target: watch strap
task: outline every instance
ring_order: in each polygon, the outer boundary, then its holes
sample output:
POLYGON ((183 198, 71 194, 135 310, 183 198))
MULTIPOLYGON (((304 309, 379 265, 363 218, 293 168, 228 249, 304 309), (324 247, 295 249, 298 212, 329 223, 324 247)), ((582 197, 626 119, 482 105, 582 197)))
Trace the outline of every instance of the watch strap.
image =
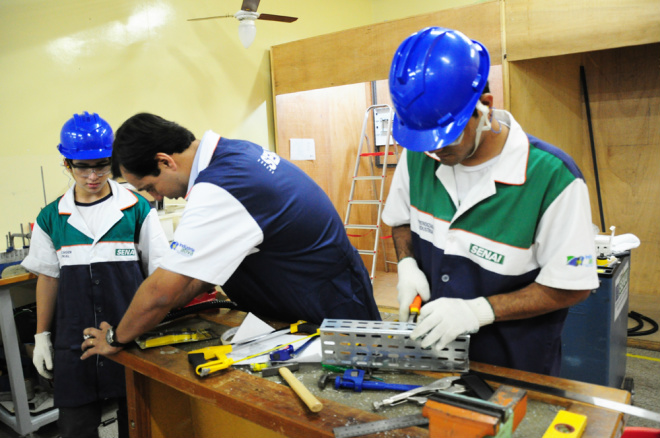
POLYGON ((128 345, 128 343, 122 343, 117 340, 115 328, 111 326, 108 330, 108 335, 106 340, 110 346, 115 347, 124 347, 128 345))

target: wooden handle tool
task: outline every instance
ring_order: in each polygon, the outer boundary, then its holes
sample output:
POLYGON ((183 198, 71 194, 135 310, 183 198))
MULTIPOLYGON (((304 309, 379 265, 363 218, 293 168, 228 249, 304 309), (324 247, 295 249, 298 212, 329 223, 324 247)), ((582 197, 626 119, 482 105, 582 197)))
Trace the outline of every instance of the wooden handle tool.
POLYGON ((323 404, 294 376, 289 369, 285 367, 281 367, 279 370, 280 375, 284 378, 289 385, 307 406, 312 412, 319 412, 323 408, 323 404))

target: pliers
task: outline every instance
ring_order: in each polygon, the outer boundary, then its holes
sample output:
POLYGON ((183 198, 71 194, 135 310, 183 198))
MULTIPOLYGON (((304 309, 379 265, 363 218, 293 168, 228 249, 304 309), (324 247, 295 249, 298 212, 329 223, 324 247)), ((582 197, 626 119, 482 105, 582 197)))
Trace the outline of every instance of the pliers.
POLYGON ((408 401, 412 401, 420 404, 424 404, 428 398, 423 395, 428 395, 439 391, 443 391, 455 393, 465 392, 468 389, 462 385, 460 385, 454 383, 462 377, 459 376, 449 376, 435 381, 428 385, 415 388, 380 401, 373 402, 373 406, 376 411, 383 407, 388 406, 394 406, 408 401))

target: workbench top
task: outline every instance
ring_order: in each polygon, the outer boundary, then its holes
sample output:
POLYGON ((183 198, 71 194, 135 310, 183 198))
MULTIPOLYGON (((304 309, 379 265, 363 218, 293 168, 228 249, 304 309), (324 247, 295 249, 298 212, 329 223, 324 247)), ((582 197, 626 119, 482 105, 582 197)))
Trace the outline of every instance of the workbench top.
MULTIPOLYGON (((302 364, 300 370, 294 374, 307 388, 323 402, 324 408, 318 413, 311 413, 279 376, 267 378, 236 367, 221 371, 204 378, 198 377, 187 360, 187 351, 219 344, 219 338, 215 340, 142 350, 135 347, 123 351, 111 358, 127 367, 127 387, 129 395, 129 416, 139 431, 148 417, 130 403, 139 404, 141 400, 139 392, 144 385, 137 383, 141 376, 154 380, 185 394, 212 404, 231 414, 287 436, 302 437, 318 436, 333 437, 333 428, 400 416, 421 413, 421 407, 409 403, 373 412, 372 403, 395 394, 390 391, 365 391, 358 393, 345 389, 337 390, 330 384, 322 391, 316 384, 324 371, 319 364, 302 364)), ((583 438, 617 437, 625 421, 620 413, 565 399, 529 391, 529 401, 526 415, 513 437, 540 438, 559 410, 565 409, 588 416, 588 423, 583 438)), ((599 397, 623 403, 630 403, 630 393, 621 390, 471 362, 471 370, 508 377, 554 387, 581 394, 599 397)), ((204 314, 177 321, 178 327, 209 328, 219 336, 223 331, 240 324, 245 316, 243 312, 222 310, 214 314, 204 314)), ((448 374, 416 371, 389 372, 376 374, 389 383, 427 384, 448 374)), ((388 437, 428 437, 428 429, 415 427, 388 432, 388 437)), ((143 430, 134 436, 153 436, 143 430)), ((489 382, 495 388, 497 384, 489 382)))
POLYGON ((12 285, 26 281, 35 279, 38 277, 31 273, 26 273, 18 275, 0 279, 0 287, 12 285))

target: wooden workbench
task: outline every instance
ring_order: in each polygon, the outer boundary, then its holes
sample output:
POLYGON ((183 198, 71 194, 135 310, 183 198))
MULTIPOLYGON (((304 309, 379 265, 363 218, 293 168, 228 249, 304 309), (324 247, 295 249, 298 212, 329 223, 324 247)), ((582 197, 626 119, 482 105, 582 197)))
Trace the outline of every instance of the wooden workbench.
MULTIPOLYGON (((131 348, 111 357, 125 366, 131 438, 159 438, 252 437, 334 437, 333 428, 383 419, 383 415, 392 416, 392 412, 376 414, 370 410, 371 403, 356 403, 366 392, 358 394, 328 389, 323 392, 306 381, 306 386, 320 398, 324 405, 323 411, 315 414, 310 412, 289 387, 273 378, 265 379, 241 370, 231 368, 202 379, 195 374, 184 350, 170 346, 146 350, 131 348)), ((583 438, 615 438, 620 435, 625 419, 620 413, 560 398, 529 392, 530 402, 551 405, 556 411, 561 408, 588 416, 588 423, 583 438)), ((491 366, 472 362, 471 370, 506 376, 624 403, 630 403, 630 395, 627 391, 491 366)), ((236 311, 221 310, 217 314, 201 318, 227 328, 239 325, 246 314, 236 311)), ((428 437, 428 430, 423 428, 408 428, 388 432, 387 437, 428 437)), ((425 372, 417 374, 432 381, 445 375, 425 372)), ((546 421, 548 425, 552 418, 536 420, 529 410, 524 422, 546 421)), ((418 413, 422 410, 418 407, 408 407, 418 413)))

